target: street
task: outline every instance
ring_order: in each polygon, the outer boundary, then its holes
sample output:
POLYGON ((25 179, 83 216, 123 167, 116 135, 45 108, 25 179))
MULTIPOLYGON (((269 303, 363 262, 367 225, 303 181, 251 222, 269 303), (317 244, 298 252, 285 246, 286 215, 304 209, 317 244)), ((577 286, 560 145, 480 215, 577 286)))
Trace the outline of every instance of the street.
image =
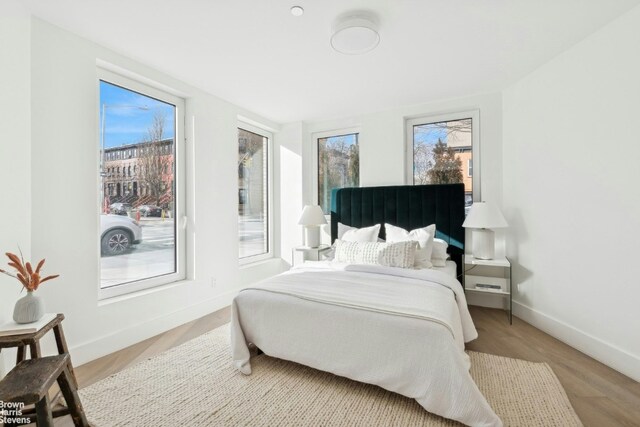
MULTIPOLYGON (((142 242, 134 247, 127 253, 122 255, 101 257, 101 284, 102 288, 172 273, 175 271, 175 257, 174 220, 169 218, 163 220, 159 218, 141 218, 140 223, 142 230, 142 242)), ((266 229, 264 221, 257 218, 239 217, 238 223, 239 235, 239 258, 262 254, 268 251, 265 237, 266 229)))
POLYGON ((143 218, 139 221, 142 228, 142 242, 134 247, 126 254, 115 256, 101 257, 101 287, 104 288, 115 285, 171 273, 175 272, 175 261, 174 248, 175 244, 174 233, 174 219, 143 218))
POLYGON ((239 257, 242 258, 262 254, 267 252, 266 236, 267 232, 265 222, 259 217, 254 218, 246 216, 239 216, 238 219, 239 241, 239 257))

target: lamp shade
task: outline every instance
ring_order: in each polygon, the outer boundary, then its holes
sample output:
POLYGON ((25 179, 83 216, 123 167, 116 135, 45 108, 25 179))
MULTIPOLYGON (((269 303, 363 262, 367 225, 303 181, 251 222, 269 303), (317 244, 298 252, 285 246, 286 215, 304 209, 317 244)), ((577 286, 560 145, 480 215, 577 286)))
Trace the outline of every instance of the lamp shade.
POLYGON ((320 206, 316 205, 306 205, 303 210, 298 223, 299 225, 310 226, 316 226, 320 225, 327 224, 327 222, 323 212, 320 206))
POLYGON ((508 225, 504 217, 498 208, 486 202, 474 202, 463 224, 463 227, 468 228, 481 228, 490 229, 507 227, 508 225))

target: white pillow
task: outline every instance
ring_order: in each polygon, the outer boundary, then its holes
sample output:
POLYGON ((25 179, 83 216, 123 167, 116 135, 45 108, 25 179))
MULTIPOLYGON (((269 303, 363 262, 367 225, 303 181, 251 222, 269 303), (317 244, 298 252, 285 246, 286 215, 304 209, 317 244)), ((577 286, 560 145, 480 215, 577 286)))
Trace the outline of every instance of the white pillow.
POLYGON ((446 267, 446 261, 449 257, 449 254, 447 253, 448 245, 444 240, 438 238, 434 238, 433 245, 433 249, 431 259, 433 266, 438 267, 446 267))
POLYGON ((431 257, 433 249, 433 241, 436 230, 435 224, 425 227, 413 230, 409 232, 402 228, 389 224, 385 224, 386 240, 387 242, 391 243, 407 241, 414 241, 418 242, 419 247, 416 251, 415 258, 415 268, 431 268, 433 265, 431 261, 431 257))
POLYGON ((381 225, 379 224, 370 227, 360 228, 360 229, 353 227, 348 226, 338 222, 338 234, 337 238, 344 241, 357 242, 377 242, 379 232, 381 225))
POLYGON ((364 242, 352 242, 340 240, 336 240, 335 257, 335 261, 352 264, 370 264, 404 268, 413 268, 415 261, 415 256, 417 243, 414 241, 409 241, 394 243, 364 242))

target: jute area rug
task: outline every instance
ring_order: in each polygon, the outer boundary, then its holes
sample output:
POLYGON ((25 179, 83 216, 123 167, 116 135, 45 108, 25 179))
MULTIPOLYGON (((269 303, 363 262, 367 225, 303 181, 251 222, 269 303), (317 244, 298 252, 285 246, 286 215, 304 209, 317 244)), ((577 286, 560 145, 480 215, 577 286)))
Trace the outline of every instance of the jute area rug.
MULTIPOLYGON (((413 400, 370 385, 360 383, 293 363, 261 355, 252 359, 253 375, 244 377, 231 366, 228 324, 193 340, 96 383, 80 391, 81 398, 90 422, 96 427, 127 426, 374 426, 455 426, 460 424, 428 413, 413 400)), ((494 410, 507 426, 581 426, 580 422, 558 380, 548 365, 469 351, 472 363, 471 374, 494 410)))

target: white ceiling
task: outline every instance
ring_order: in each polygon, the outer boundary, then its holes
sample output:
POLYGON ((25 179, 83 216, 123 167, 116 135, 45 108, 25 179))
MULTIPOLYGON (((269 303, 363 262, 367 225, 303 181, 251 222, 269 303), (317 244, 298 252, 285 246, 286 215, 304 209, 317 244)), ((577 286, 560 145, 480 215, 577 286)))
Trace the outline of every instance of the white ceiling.
POLYGON ((637 4, 640 0, 107 0, 25 0, 34 15, 167 73, 274 121, 282 123, 350 116, 415 104, 497 90, 523 76, 637 4), (362 56, 344 56, 332 50, 329 43, 330 28, 336 16, 353 9, 368 9, 379 16, 381 41, 376 49, 362 56), (293 17, 288 10, 295 4, 305 8, 303 17, 293 17))

